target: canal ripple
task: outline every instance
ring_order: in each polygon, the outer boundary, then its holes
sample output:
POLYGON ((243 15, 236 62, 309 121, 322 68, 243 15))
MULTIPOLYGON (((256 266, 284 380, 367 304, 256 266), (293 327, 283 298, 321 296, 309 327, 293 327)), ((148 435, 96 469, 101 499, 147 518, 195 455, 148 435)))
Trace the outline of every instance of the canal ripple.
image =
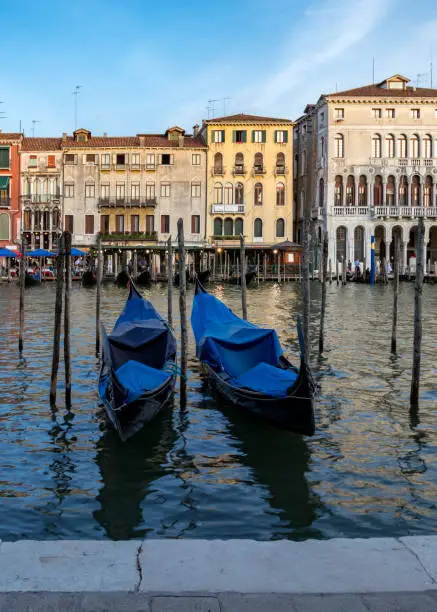
MULTIPOLYGON (((94 353, 94 313, 95 291, 75 286, 72 291, 72 331, 73 406, 70 412, 64 408, 62 365, 60 369, 57 410, 51 412, 48 401, 53 329, 54 287, 50 285, 26 290, 26 329, 24 358, 18 357, 18 287, 0 285, 0 539, 187 537, 218 538, 294 539, 418 534, 436 532, 437 476, 437 325, 434 313, 437 296, 437 286, 424 286, 424 323, 421 398, 419 411, 411 414, 408 401, 411 370, 413 321, 413 286, 401 284, 398 356, 390 356, 392 287, 349 285, 345 287, 329 286, 326 325, 326 351, 322 359, 317 356, 320 286, 312 283, 312 364, 321 390, 316 406, 317 434, 309 440, 273 428, 215 403, 203 381, 190 333, 188 406, 181 412, 177 396, 173 407, 128 443, 122 444, 107 424, 96 393, 98 369, 94 353)), ((302 306, 297 285, 266 285, 249 289, 249 316, 254 322, 276 328, 288 355, 298 355, 295 319, 302 306)), ((105 284, 102 293, 103 320, 110 328, 124 303, 126 291, 105 284)), ((217 285, 213 291, 237 312, 241 312, 239 288, 217 285)), ((162 312, 166 311, 166 286, 158 286, 144 292, 162 312)), ((177 317, 177 299, 174 295, 174 310, 177 317)))

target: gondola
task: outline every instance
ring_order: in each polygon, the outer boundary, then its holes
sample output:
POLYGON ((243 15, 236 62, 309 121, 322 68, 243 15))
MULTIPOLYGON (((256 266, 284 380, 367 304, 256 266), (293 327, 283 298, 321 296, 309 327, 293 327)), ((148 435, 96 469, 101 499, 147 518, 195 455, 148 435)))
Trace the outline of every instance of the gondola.
MULTIPOLYGON (((248 266, 248 268, 246 272, 246 286, 248 286, 257 274, 257 267, 252 265, 253 266, 248 266)), ((241 284, 241 275, 237 276, 232 276, 226 281, 230 284, 234 284, 239 285, 241 284)))
POLYGON ((140 286, 146 286, 150 285, 151 279, 150 273, 149 270, 143 270, 143 271, 139 273, 135 280, 135 283, 140 286))
POLYGON ((197 278, 202 285, 208 281, 210 276, 211 271, 208 269, 197 273, 197 278))
POLYGON ((92 270, 85 270, 82 275, 81 281, 83 287, 92 287, 92 286, 96 285, 97 280, 95 272, 92 270))
MULTIPOLYGON (((179 272, 176 272, 173 279, 173 282, 176 287, 179 287, 179 272)), ((192 282, 192 279, 189 271, 187 267, 185 274, 186 279, 186 283, 188 283, 192 282)))
POLYGON ((25 275, 25 287, 29 287, 41 285, 41 274, 39 273, 32 273, 26 272, 25 275))
POLYGON ((101 329, 103 356, 99 382, 99 394, 103 402, 110 421, 123 441, 132 436, 155 417, 165 405, 169 404, 173 396, 175 381, 176 339, 167 324, 151 304, 140 295, 131 281, 129 295, 124 308, 109 337, 102 324, 101 329))
POLYGON ((121 270, 118 274, 115 280, 115 282, 118 286, 125 287, 127 286, 130 281, 129 273, 125 270, 121 270))
POLYGON ((230 405, 247 410, 256 416, 261 417, 282 428, 298 433, 311 436, 315 431, 313 399, 315 394, 315 386, 306 357, 302 333, 298 321, 298 331, 301 354, 299 369, 292 365, 282 354, 282 349, 275 331, 271 329, 264 329, 239 318, 219 300, 207 292, 201 284, 197 282, 191 317, 191 321, 196 343, 196 355, 205 366, 212 390, 230 405))

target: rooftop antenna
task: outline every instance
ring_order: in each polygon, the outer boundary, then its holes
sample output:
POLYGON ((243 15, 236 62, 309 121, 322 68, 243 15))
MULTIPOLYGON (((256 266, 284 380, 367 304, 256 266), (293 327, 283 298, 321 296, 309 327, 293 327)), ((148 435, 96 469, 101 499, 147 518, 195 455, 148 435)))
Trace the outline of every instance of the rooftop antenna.
POLYGON ((376 83, 375 82, 375 58, 373 55, 372 62, 372 84, 376 83))
POLYGON ((40 120, 32 120, 32 137, 36 136, 35 135, 35 124, 40 122, 40 120))
POLYGON ((420 85, 429 75, 428 73, 418 73, 416 76, 416 87, 419 87, 420 85))
POLYGON ((227 97, 223 98, 223 113, 225 117, 226 115, 226 102, 233 99, 230 97, 227 97))
POLYGON ((73 90, 74 102, 74 120, 75 130, 77 129, 78 125, 77 126, 78 120, 78 96, 80 92, 80 89, 84 86, 76 85, 74 92, 73 90))
POLYGON ((213 119, 214 117, 215 111, 215 107, 214 103, 220 100, 217 99, 211 99, 207 101, 210 106, 212 117, 213 119))
POLYGON ((431 49, 430 60, 430 87, 433 88, 433 56, 432 51, 431 49))

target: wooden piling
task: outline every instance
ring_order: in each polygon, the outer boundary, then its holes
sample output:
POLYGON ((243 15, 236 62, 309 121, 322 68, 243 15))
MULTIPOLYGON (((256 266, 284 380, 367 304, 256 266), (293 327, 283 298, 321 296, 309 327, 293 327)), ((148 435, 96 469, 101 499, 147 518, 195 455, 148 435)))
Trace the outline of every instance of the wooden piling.
POLYGON ((339 261, 337 256, 336 261, 336 280, 337 286, 339 283, 339 261))
POLYGON ((213 255, 212 266, 212 280, 215 281, 216 279, 216 254, 214 251, 213 255))
POLYGON ((184 404, 186 399, 186 380, 187 362, 188 340, 186 309, 186 286, 185 263, 186 258, 185 254, 184 237, 183 219, 179 218, 177 223, 178 235, 178 248, 179 280, 179 306, 180 314, 181 336, 180 389, 181 399, 181 403, 184 404))
POLYGON ((332 284, 332 261, 330 257, 329 260, 329 283, 332 284))
POLYGON ((168 313, 167 318, 168 324, 171 328, 173 324, 172 305, 173 276, 173 260, 172 239, 170 235, 167 242, 167 268, 168 290, 167 294, 168 302, 168 313))
POLYGON ((309 337, 310 300, 309 291, 309 282, 310 278, 309 269, 309 220, 305 219, 303 223, 302 262, 302 289, 303 311, 304 340, 307 357, 309 358, 309 350, 310 346, 309 337))
POLYGON ((395 236, 394 255, 394 274, 393 291, 393 314, 392 327, 391 350, 392 353, 396 353, 397 349, 397 332, 398 310, 399 277, 400 244, 398 236, 395 236))
POLYGON ((138 275, 138 254, 136 250, 134 250, 133 255, 133 277, 135 281, 138 275))
POLYGON ((24 235, 22 232, 21 241, 21 257, 19 263, 19 284, 20 288, 19 309, 19 353, 21 354, 23 350, 24 322, 24 301, 25 279, 26 270, 25 259, 25 242, 24 235))
POLYGON ((96 344, 95 346, 96 356, 99 356, 100 350, 100 314, 101 292, 102 268, 101 240, 101 238, 98 233, 97 240, 97 258, 96 281, 96 344))
POLYGON ((420 217, 418 226, 416 254, 416 273, 415 286, 414 309, 414 333, 412 377, 410 399, 411 406, 418 406, 420 381, 421 352, 422 330, 422 298, 424 271, 424 236, 425 230, 423 217, 420 217))
POLYGON ((328 250, 328 235, 325 231, 323 242, 323 247, 321 255, 322 284, 321 301, 321 317, 320 321, 319 342, 319 353, 322 354, 324 349, 324 326, 326 306, 326 292, 327 272, 328 250))
POLYGON ((260 278, 260 270, 259 268, 260 264, 259 257, 259 253, 257 253, 257 283, 259 286, 260 278))
POLYGON ((280 270, 280 254, 278 250, 277 259, 277 269, 278 283, 280 284, 281 279, 280 270))
POLYGON ((71 405, 71 362, 70 339, 70 303, 71 281, 71 244, 72 240, 71 233, 67 231, 64 234, 65 255, 64 260, 65 273, 64 294, 64 359, 65 381, 65 399, 67 408, 71 405))
POLYGON ((243 234, 240 234, 240 250, 241 272, 241 282, 242 304, 242 311, 243 319, 247 321, 247 313, 246 290, 246 266, 245 247, 244 238, 243 234))
POLYGON ((346 269, 345 260, 344 256, 342 256, 342 285, 346 285, 346 269))
POLYGON ((267 256, 264 252, 264 257, 263 272, 264 282, 266 281, 267 271, 267 256))
POLYGON ((50 403, 51 407, 55 407, 56 401, 56 388, 60 354, 61 316, 62 318, 62 306, 64 274, 64 237, 62 236, 60 240, 58 255, 56 259, 56 295, 55 302, 54 325, 54 335, 51 376, 50 395, 50 403))

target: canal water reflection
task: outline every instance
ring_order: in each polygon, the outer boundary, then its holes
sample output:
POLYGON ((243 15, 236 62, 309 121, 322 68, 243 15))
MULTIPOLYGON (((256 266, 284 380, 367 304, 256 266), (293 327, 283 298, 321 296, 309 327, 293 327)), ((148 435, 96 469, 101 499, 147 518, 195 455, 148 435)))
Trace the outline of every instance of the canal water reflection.
MULTIPOLYGON (((98 365, 94 355, 94 312, 95 290, 74 286, 72 293, 72 331, 73 407, 67 412, 63 405, 61 369, 57 412, 51 412, 48 400, 55 287, 49 285, 26 290, 26 333, 24 359, 18 359, 18 287, 0 285, 0 539, 185 537, 218 538, 294 539, 417 534, 437 531, 437 324, 434 312, 437 301, 437 286, 424 286, 423 378, 419 413, 410 414, 408 402, 412 352, 413 287, 401 284, 400 301, 399 355, 390 357, 392 287, 352 285, 328 288, 325 355, 321 359, 316 355, 320 286, 312 284, 312 363, 321 391, 316 405, 317 433, 311 440, 280 431, 228 408, 220 407, 211 397, 195 356, 194 341, 190 334, 188 404, 181 412, 178 401, 148 428, 123 445, 108 426, 97 396, 98 365)), ((255 322, 276 328, 288 356, 295 357, 299 353, 294 319, 301 308, 298 286, 265 284, 248 290, 249 318, 255 322)), ((106 284, 102 292, 103 321, 111 327, 126 298, 126 291, 106 284)), ((239 314, 240 310, 239 288, 217 285, 213 291, 239 314)), ((144 292, 161 312, 166 313, 166 286, 157 286, 144 292)), ((176 292, 173 311, 177 313, 176 292)))

